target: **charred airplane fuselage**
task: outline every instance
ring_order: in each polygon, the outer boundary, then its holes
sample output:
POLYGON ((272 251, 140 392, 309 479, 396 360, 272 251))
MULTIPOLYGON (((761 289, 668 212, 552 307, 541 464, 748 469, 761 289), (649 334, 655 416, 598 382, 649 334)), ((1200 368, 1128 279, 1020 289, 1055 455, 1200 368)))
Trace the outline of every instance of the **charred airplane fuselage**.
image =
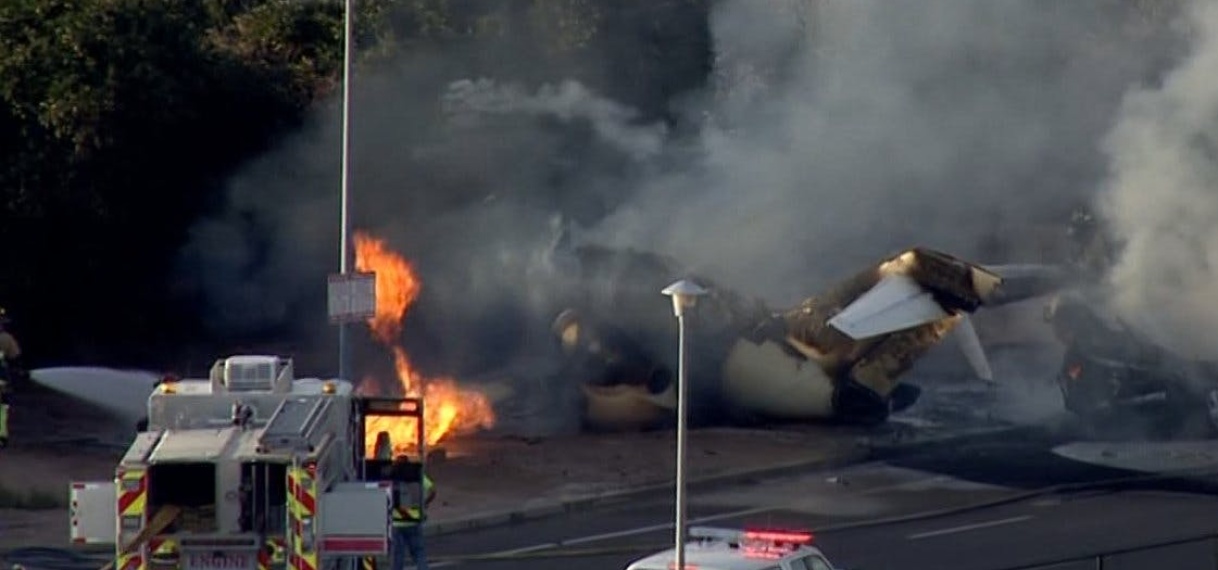
MULTIPOLYGON (((1015 301, 1046 292, 1041 286, 1019 290, 1005 285, 1000 274, 933 250, 914 248, 887 259, 842 283, 837 287, 785 311, 773 311, 760 304, 709 284, 712 294, 700 301, 693 322, 695 351, 692 395, 713 411, 724 412, 735 419, 758 421, 792 421, 829 420, 871 424, 885 421, 891 413, 913 405, 921 391, 899 380, 925 352, 958 328, 965 352, 980 377, 990 378, 989 368, 967 315, 984 305, 1015 301)), ((609 311, 566 310, 554 323, 554 330, 574 366, 573 373, 583 380, 588 425, 604 429, 644 428, 672 417, 674 365, 653 348, 658 345, 635 340, 645 335, 630 335, 629 305, 618 298, 609 311)), ((660 333, 651 338, 675 338, 675 325, 668 315, 660 333)), ((654 306, 661 285, 646 289, 654 306)), ((657 282, 683 276, 671 268, 657 282)))

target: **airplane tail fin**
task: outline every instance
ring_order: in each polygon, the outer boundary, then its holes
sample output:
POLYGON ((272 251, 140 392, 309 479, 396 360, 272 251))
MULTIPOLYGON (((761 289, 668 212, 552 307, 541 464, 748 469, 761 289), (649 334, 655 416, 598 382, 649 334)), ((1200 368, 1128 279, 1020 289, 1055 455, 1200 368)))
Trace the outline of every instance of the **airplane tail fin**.
POLYGON ((956 339, 969 363, 977 377, 987 382, 994 382, 993 372, 975 328, 972 323, 970 317, 967 313, 960 313, 961 320, 954 332, 956 339))

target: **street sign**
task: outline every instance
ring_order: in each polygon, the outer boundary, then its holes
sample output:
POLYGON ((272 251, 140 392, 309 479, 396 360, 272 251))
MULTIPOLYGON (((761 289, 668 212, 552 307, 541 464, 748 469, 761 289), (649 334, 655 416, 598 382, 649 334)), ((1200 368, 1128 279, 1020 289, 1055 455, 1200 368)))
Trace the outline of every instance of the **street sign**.
POLYGON ((331 323, 353 322, 365 320, 374 316, 376 308, 375 273, 350 273, 346 274, 331 274, 328 278, 328 313, 331 323))

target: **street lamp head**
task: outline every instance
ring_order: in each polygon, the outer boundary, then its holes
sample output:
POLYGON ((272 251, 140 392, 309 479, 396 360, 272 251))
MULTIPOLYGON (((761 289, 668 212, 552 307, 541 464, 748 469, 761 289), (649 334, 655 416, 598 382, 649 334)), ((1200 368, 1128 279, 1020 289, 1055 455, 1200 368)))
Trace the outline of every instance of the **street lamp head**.
POLYGON ((682 279, 672 284, 662 290, 662 294, 672 297, 674 314, 678 317, 682 317, 685 309, 695 306, 697 297, 704 295, 708 293, 706 289, 691 281, 682 279))

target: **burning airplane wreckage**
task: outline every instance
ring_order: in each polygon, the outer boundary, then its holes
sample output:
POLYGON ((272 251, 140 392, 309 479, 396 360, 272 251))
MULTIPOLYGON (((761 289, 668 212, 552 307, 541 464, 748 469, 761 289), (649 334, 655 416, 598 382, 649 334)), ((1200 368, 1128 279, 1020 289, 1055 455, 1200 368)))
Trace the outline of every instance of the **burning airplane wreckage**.
MULTIPOLYGON (((917 402, 921 389, 900 379, 929 350, 953 331, 977 377, 991 381, 993 375, 969 315, 982 307, 996 306, 1045 295, 1059 287, 1063 276, 1057 268, 1031 265, 984 267, 931 249, 913 248, 879 262, 822 294, 780 311, 694 276, 710 290, 691 318, 690 413, 697 423, 816 422, 821 420, 875 425, 917 402)), ((589 246, 555 248, 551 253, 561 278, 577 280, 576 299, 558 299, 551 328, 560 351, 561 368, 553 381, 580 391, 582 426, 596 431, 630 431, 662 427, 674 418, 676 324, 659 293, 664 285, 686 274, 674 261, 654 254, 589 246)), ((397 341, 403 319, 422 285, 411 264, 376 237, 357 235, 357 268, 376 273, 377 314, 367 322, 374 338, 392 352, 397 382, 380 383, 368 377, 360 387, 377 393, 392 384, 393 392, 422 396, 426 402, 428 443, 493 428, 501 399, 486 391, 488 385, 445 378, 424 379, 397 341)), ((147 396, 137 403, 131 392, 150 393, 155 385, 141 374, 128 391, 84 386, 70 369, 34 371, 35 380, 108 409, 143 410, 147 396)), ((377 425, 408 442, 415 426, 377 425)))
POLYGON ((1071 262, 1078 277, 1070 288, 1055 295, 1045 307, 1044 318, 1050 324, 1057 339, 1066 349, 1056 380, 1066 409, 1078 419, 1081 427, 1088 435, 1110 437, 1210 437, 1218 433, 1218 363, 1186 358, 1170 348, 1151 341, 1135 327, 1115 316, 1105 298, 1104 278, 1119 254, 1120 246, 1102 223, 1089 212, 1077 211, 1069 229, 1075 250, 1071 262))
MULTIPOLYGON (((921 390, 900 380, 919 358, 953 332, 977 377, 989 381, 994 377, 969 315, 982 307, 1002 305, 1045 295, 1060 287, 1065 276, 1057 267, 1030 265, 980 266, 934 250, 915 247, 875 264, 821 295, 808 298, 792 308, 777 311, 695 276, 711 293, 699 300, 691 322, 690 409, 695 421, 770 422, 838 422, 875 425, 918 401, 921 390)), ((676 404, 674 359, 663 355, 675 352, 676 325, 670 314, 657 310, 660 287, 686 274, 672 261, 657 255, 584 246, 573 250, 585 283, 606 283, 588 286, 584 297, 559 314, 551 327, 568 360, 564 377, 581 381, 585 427, 597 430, 636 430, 668 423, 676 404)))

